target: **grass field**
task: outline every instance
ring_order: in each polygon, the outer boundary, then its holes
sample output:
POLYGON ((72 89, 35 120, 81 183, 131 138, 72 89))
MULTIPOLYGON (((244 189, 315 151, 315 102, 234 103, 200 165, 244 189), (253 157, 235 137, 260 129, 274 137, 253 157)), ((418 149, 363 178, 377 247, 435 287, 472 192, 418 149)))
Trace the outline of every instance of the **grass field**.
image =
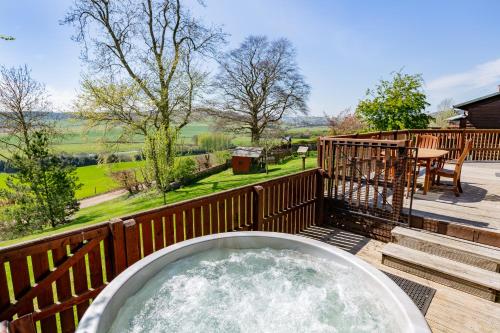
MULTIPOLYGON (((136 135, 130 139, 131 143, 124 143, 116 144, 112 142, 115 142, 122 132, 122 128, 118 126, 106 130, 104 126, 99 126, 88 129, 84 121, 77 119, 58 120, 57 126, 64 135, 54 145, 55 152, 72 154, 89 153, 122 152, 139 151, 143 146, 143 142, 144 138, 140 135, 136 135)), ((194 136, 211 132, 210 124, 202 122, 192 122, 184 127, 181 131, 179 141, 180 144, 192 145, 194 142, 194 136)), ((324 126, 319 126, 315 127, 305 127, 287 128, 286 132, 297 138, 308 136, 316 137, 328 133, 328 127, 324 126)), ((245 146, 250 144, 250 137, 247 135, 233 135, 232 144, 239 146, 245 146)))
MULTIPOLYGON (((100 194, 120 188, 120 185, 111 178, 110 173, 111 171, 115 171, 138 168, 140 166, 145 162, 142 161, 138 161, 134 162, 122 162, 110 164, 88 166, 76 168, 76 174, 82 184, 82 187, 76 191, 76 198, 80 199, 100 194)), ((6 180, 9 174, 0 173, 0 189, 6 187, 6 180)))
MULTIPOLYGON (((126 215, 163 205, 162 197, 153 192, 149 192, 132 197, 125 195, 119 198, 94 206, 82 209, 76 215, 73 221, 67 225, 59 228, 42 232, 18 239, 0 242, 0 246, 4 246, 25 240, 37 238, 108 220, 112 218, 126 215)), ((193 184, 168 193, 167 198, 168 203, 172 203, 190 199, 209 194, 270 179, 281 176, 301 171, 302 167, 302 162, 300 158, 296 158, 285 163, 276 165, 271 165, 269 174, 264 173, 243 175, 233 175, 232 170, 230 169, 203 179, 193 184)), ((306 168, 312 168, 316 166, 316 158, 312 156, 306 159, 306 168)))

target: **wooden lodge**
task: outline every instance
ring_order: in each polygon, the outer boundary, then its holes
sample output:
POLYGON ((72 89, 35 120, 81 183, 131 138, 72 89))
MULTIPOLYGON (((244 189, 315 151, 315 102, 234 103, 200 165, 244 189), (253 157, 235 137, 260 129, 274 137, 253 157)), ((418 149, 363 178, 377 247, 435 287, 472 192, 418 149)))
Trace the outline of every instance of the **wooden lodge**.
POLYGON ((498 92, 481 97, 462 103, 452 106, 456 109, 464 111, 464 116, 460 115, 451 121, 458 122, 460 128, 496 129, 500 129, 500 86, 498 86, 498 92))

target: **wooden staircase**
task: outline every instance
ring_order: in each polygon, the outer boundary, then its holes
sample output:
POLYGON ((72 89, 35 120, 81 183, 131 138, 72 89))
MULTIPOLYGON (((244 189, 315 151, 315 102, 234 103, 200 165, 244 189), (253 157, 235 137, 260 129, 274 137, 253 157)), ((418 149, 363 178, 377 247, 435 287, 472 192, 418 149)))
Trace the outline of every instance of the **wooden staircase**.
POLYGON ((392 229, 392 243, 388 243, 382 250, 382 263, 388 266, 413 274, 492 301, 500 301, 500 249, 425 231, 400 227, 392 229))

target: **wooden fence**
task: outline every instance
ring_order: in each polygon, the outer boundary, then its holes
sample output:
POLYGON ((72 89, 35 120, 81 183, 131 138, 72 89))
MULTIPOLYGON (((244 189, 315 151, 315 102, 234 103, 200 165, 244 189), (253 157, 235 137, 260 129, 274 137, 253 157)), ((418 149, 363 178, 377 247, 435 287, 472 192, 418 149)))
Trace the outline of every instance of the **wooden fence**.
POLYGON ((195 237, 229 231, 260 230, 297 233, 312 225, 322 224, 323 180, 322 173, 318 168, 248 186, 239 188, 192 200, 178 203, 89 227, 0 249, 0 321, 8 320, 11 332, 74 332, 80 319, 92 300, 114 277, 136 261, 153 252, 175 243, 195 237))
POLYGON ((438 136, 440 139, 440 149, 450 150, 450 152, 447 157, 451 159, 456 159, 460 154, 464 146, 466 140, 473 139, 473 148, 467 160, 480 161, 500 161, 500 129, 429 129, 427 130, 407 130, 378 132, 362 133, 350 135, 339 136, 339 137, 364 139, 393 140, 412 140, 414 143, 416 136, 424 134, 438 136))

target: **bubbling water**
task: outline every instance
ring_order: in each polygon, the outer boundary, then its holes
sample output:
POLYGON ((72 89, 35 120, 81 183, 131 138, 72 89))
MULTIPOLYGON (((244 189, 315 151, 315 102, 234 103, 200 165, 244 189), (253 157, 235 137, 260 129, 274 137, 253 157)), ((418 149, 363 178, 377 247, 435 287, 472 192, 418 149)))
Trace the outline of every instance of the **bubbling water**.
POLYGON ((395 332, 399 332, 395 317, 391 317, 390 312, 370 291, 374 288, 365 283, 361 274, 351 267, 292 250, 264 249, 214 249, 179 260, 168 265, 150 280, 122 306, 109 332, 113 333, 166 332, 253 332, 395 332))

